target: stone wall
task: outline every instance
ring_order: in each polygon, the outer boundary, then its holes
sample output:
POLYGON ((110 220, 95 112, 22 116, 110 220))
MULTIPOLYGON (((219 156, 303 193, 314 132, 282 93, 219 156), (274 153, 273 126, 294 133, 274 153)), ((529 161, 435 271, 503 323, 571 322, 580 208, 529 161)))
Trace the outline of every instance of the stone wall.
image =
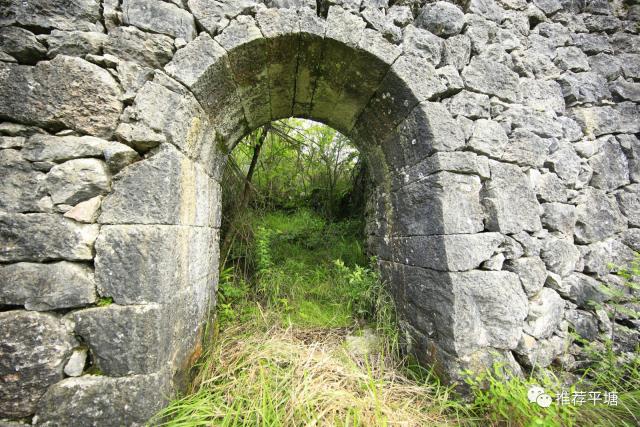
MULTIPOLYGON (((612 330, 607 314, 588 305, 591 300, 606 302, 599 283, 619 283, 610 264, 626 264, 640 248, 640 65, 639 8, 622 2, 559 0, 469 0, 464 6, 443 2, 368 0, 165 0, 0 0, 0 333, 0 418, 50 425, 137 425, 151 417, 184 382, 184 374, 199 352, 199 334, 216 297, 220 213, 220 178, 227 154, 246 133, 271 120, 294 116, 322 121, 351 137, 371 166, 372 189, 367 208, 367 240, 395 297, 407 346, 423 363, 434 363, 445 379, 457 380, 460 369, 482 369, 500 360, 516 371, 558 363, 568 369, 581 363, 581 347, 570 343, 569 327, 591 342, 612 330)), ((623 319, 616 350, 629 351, 639 341, 638 322, 623 319)))

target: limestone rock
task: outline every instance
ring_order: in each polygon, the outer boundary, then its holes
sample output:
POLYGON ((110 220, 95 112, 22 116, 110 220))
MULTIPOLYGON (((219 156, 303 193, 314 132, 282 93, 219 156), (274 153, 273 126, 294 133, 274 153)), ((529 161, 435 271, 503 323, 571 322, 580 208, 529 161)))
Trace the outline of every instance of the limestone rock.
POLYGON ((133 25, 141 29, 156 33, 165 34, 177 38, 182 38, 188 42, 194 39, 197 33, 193 16, 187 11, 169 3, 150 0, 124 0, 122 4, 123 18, 126 24, 133 25))
POLYGON ((440 64, 442 57, 442 53, 444 46, 444 40, 426 30, 409 25, 405 28, 403 38, 403 50, 408 54, 418 56, 424 58, 432 65, 437 66, 440 64))
POLYGON ((604 277, 608 274, 626 266, 634 259, 635 255, 633 251, 619 240, 615 238, 610 238, 599 242, 593 243, 582 249, 584 261, 584 272, 594 273, 600 277, 604 277))
POLYGON ((543 139, 532 132, 524 129, 515 129, 511 134, 509 138, 509 142, 503 149, 500 157, 503 161, 516 163, 525 166, 541 167, 547 157, 551 143, 548 139, 543 139))
POLYGON ((462 29, 464 22, 464 14, 459 8, 452 4, 442 1, 438 1, 434 3, 427 3, 422 9, 416 20, 416 25, 425 29, 439 36, 452 36, 458 34, 462 29))
POLYGON ((541 253, 541 259, 545 262, 547 269, 563 277, 567 276, 575 270, 576 265, 580 259, 580 251, 572 244, 570 240, 551 237, 545 241, 541 253))
POLYGON ((403 249, 399 262, 435 270, 450 271, 464 271, 476 268, 484 261, 489 259, 496 251, 503 240, 503 236, 499 233, 480 233, 478 234, 466 234, 427 236, 418 236, 396 239, 403 249))
POLYGON ((3 385, 0 389, 0 417, 15 418, 28 417, 34 413, 37 403, 49 386, 63 379, 63 370, 65 362, 70 355, 75 341, 67 325, 54 315, 18 310, 0 312, 0 339, 2 346, 0 353, 0 376, 3 380, 3 385))
POLYGON ((520 79, 520 83, 522 91, 522 101, 524 105, 540 110, 549 110, 561 114, 565 112, 565 103, 561 86, 556 81, 543 81, 526 78, 527 79, 520 79))
MULTIPOLYGON (((99 238, 96 243, 96 281, 100 294, 112 297, 115 302, 125 304, 138 304, 148 302, 166 302, 171 300, 177 292, 191 289, 206 283, 205 289, 215 288, 216 267, 218 259, 217 230, 211 228, 156 225, 111 225, 103 227, 99 238)), ((207 304, 208 296, 198 303, 207 304)))
POLYGON ((520 279, 524 290, 527 296, 531 297, 537 294, 542 288, 545 282, 547 275, 547 273, 544 262, 538 257, 522 257, 509 262, 505 266, 506 270, 516 273, 520 279))
POLYGON ((572 184, 576 182, 580 173, 581 165, 581 160, 575 151, 574 147, 566 143, 562 143, 551 147, 552 152, 546 160, 544 165, 554 172, 557 176, 568 184, 572 184))
POLYGON ((620 100, 627 100, 635 102, 640 102, 640 83, 638 83, 626 80, 620 77, 608 86, 613 94, 615 99, 620 100))
POLYGON ((612 81, 622 75, 622 69, 620 59, 612 55, 601 53, 596 55, 588 57, 589 65, 592 71, 599 74, 609 81, 612 81))
POLYGON ((82 375, 86 361, 87 356, 87 352, 86 348, 76 348, 73 352, 69 360, 64 368, 64 372, 67 376, 72 377, 77 377, 82 375))
POLYGON ((57 55, 82 56, 89 54, 100 55, 107 40, 107 35, 99 32, 65 31, 54 30, 46 39, 48 46, 48 56, 53 57, 57 55))
POLYGON ((116 378, 101 376, 86 375, 75 378, 68 378, 52 386, 42 399, 38 405, 38 420, 44 425, 56 425, 65 424, 70 417, 85 420, 91 424, 100 425, 116 424, 121 425, 142 425, 168 403, 167 396, 170 390, 168 382, 164 373, 147 375, 139 375, 116 378))
POLYGON ((46 196, 45 181, 45 174, 34 169, 32 165, 21 156, 21 152, 14 150, 0 150, 0 210, 19 212, 36 212, 41 210, 40 205, 41 199, 46 196))
POLYGON ((112 133, 122 108, 120 100, 121 90, 111 75, 105 70, 82 59, 60 55, 51 61, 40 62, 34 67, 0 63, 0 98, 6 101, 0 104, 0 115, 9 119, 56 129, 69 128, 98 136, 109 137, 112 133), (24 96, 15 97, 16 92, 24 96))
POLYGON ((75 331, 89 346, 94 356, 94 361, 99 369, 106 375, 113 376, 120 376, 132 374, 152 373, 160 369, 164 364, 167 357, 166 346, 168 337, 162 333, 162 314, 160 306, 154 305, 120 306, 113 304, 105 307, 90 308, 72 312, 71 316, 75 323, 75 331))
POLYGON ((542 218, 543 225, 550 230, 555 231, 559 231, 568 237, 572 237, 576 221, 576 208, 572 205, 560 203, 545 203, 541 205, 544 211, 542 218))
POLYGON ((79 224, 55 214, 10 214, 0 213, 0 262, 35 261, 37 262, 62 259, 71 260, 93 260, 93 245, 98 234, 98 225, 91 225, 79 224))
POLYGON ((457 94, 445 100, 444 103, 453 115, 461 115, 470 119, 488 119, 490 116, 490 110, 489 96, 463 90, 457 94))
POLYGON ((486 229, 506 233, 517 233, 521 231, 536 231, 542 228, 539 215, 539 205, 526 177, 517 166, 493 161, 490 164, 492 178, 485 183, 482 194, 482 202, 487 215, 486 224, 486 229))
POLYGON ((480 119, 475 122, 473 133, 467 145, 474 151, 495 158, 501 158, 504 150, 509 141, 505 131, 499 123, 494 121, 484 119, 480 119))
POLYGON ((616 139, 612 137, 606 137, 600 142, 598 153, 589 159, 589 164, 593 170, 593 174, 590 185, 596 188, 610 191, 629 183, 629 170, 626 157, 620 145, 616 139))
POLYGON ((598 328, 597 321, 594 315, 588 312, 581 310, 571 310, 567 312, 566 317, 567 321, 572 325, 576 333, 585 339, 591 341, 596 339, 598 335, 598 328))
POLYGON ((635 133, 640 132, 640 109, 636 104, 627 102, 622 102, 612 106, 598 106, 579 108, 574 108, 572 111, 575 119, 581 126, 586 135, 598 137, 602 135, 614 133, 635 133))
POLYGON ((501 23, 504 18, 504 13, 503 9, 498 6, 494 0, 471 0, 468 4, 468 10, 489 20, 493 21, 497 23, 501 23))
POLYGON ((556 56, 554 60, 554 63, 563 70, 567 71, 578 72, 589 71, 590 69, 588 58, 579 48, 572 46, 567 47, 559 47, 556 52, 556 56))
POLYGON ((100 12, 100 0, 77 0, 71 3, 66 0, 31 0, 27 3, 17 0, 3 0, 2 5, 2 13, 0 17, 0 27, 15 24, 20 26, 47 29, 94 31, 99 28, 100 12))
POLYGON ((616 195, 621 212, 627 217, 628 224, 633 227, 640 227, 640 184, 633 184, 623 188, 623 191, 616 195))
POLYGON ((565 301, 553 290, 545 287, 537 294, 529 300, 529 312, 525 322, 524 331, 528 334, 536 338, 541 339, 548 338, 553 332, 563 318, 564 313, 565 301))
POLYGON ((457 70, 461 71, 469 62, 471 54, 471 40, 465 35, 456 35, 445 40, 443 52, 443 61, 445 65, 453 65, 457 70))
POLYGON ((547 339, 541 340, 537 340, 533 337, 523 332, 521 340, 514 351, 519 362, 525 366, 530 368, 537 367, 544 367, 549 366, 558 355, 562 354, 565 346, 564 341, 561 337, 555 335, 547 339))
POLYGON ((605 99, 611 98, 611 94, 609 91, 606 80, 600 75, 590 72, 575 73, 568 71, 562 75, 559 80, 565 100, 568 105, 573 105, 585 103, 597 103, 605 99))
POLYGON ((106 165, 103 161, 95 159, 74 159, 53 167, 47 175, 46 181, 48 189, 55 204, 65 204, 74 205, 82 201, 101 195, 105 194, 110 190, 111 182, 110 176, 106 165))
POLYGON ((36 38, 34 34, 27 30, 17 27, 0 27, 0 51, 4 52, 10 55, 22 64, 27 64, 32 65, 41 60, 46 56, 46 49, 36 38))
POLYGON ((472 90, 490 95, 494 95, 509 102, 514 102, 518 100, 519 92, 519 86, 518 75, 512 71, 506 66, 491 60, 473 58, 470 63, 463 69, 462 76, 466 85, 472 90))
POLYGON ((26 263, 7 264, 0 266, 0 305, 24 305, 27 310, 43 311, 79 307, 94 303, 96 299, 95 286, 92 270, 84 265, 64 261, 48 264, 26 263))
POLYGON ((88 200, 81 202, 76 205, 71 209, 64 214, 64 217, 72 219, 79 222, 86 223, 93 223, 97 220, 102 199, 102 196, 97 196, 88 200))
POLYGON ((223 29, 229 25, 230 20, 244 12, 251 10, 256 7, 257 2, 254 0, 240 0, 229 2, 216 2, 212 3, 207 0, 188 0, 189 9, 198 21, 205 29, 212 36, 220 33, 223 29))
POLYGON ((618 232, 623 231, 626 227, 626 221, 613 197, 609 197, 603 190, 587 189, 577 198, 578 203, 576 211, 577 219, 574 235, 577 243, 590 243, 600 241, 618 232))
POLYGON ((113 191, 105 199, 102 205, 101 223, 176 224, 219 227, 220 221, 219 203, 220 197, 219 185, 205 173, 202 167, 189 160, 174 147, 167 144, 162 146, 160 151, 154 155, 129 167, 114 178, 113 191))
POLYGON ((173 54, 173 43, 170 37, 160 34, 146 33, 134 27, 128 26, 117 27, 109 31, 108 38, 104 46, 104 52, 115 56, 125 61, 135 62, 151 68, 160 68, 170 61, 173 54))
POLYGON ((558 289, 558 292, 581 308, 593 308, 593 304, 597 304, 601 303, 607 299, 607 295, 602 289, 600 282, 590 276, 575 272, 562 280, 562 287, 558 289))

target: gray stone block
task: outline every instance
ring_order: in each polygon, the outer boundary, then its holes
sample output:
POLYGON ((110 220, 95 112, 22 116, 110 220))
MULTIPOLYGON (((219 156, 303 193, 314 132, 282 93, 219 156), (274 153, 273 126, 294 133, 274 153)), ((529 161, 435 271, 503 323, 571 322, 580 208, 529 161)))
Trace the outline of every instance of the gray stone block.
POLYGON ((0 305, 23 305, 28 310, 44 311, 85 306, 94 303, 96 299, 95 283, 92 269, 86 265, 64 261, 53 263, 44 264, 34 263, 21 263, 0 265, 0 305))
POLYGON ((91 260, 93 256, 93 245, 98 234, 99 226, 91 224, 80 224, 56 214, 10 214, 0 213, 0 261, 5 262, 32 261, 38 262, 63 259, 68 260, 91 260))
POLYGON ((132 26, 120 26, 110 30, 104 46, 104 53, 110 54, 125 61, 131 61, 147 67, 159 69, 171 60, 174 48, 172 39, 166 35, 144 32, 132 26))
POLYGON ((0 389, 0 417, 16 418, 29 417, 35 412, 36 405, 49 386, 64 379, 63 368, 72 351, 72 347, 76 344, 70 327, 54 315, 18 310, 0 312, 0 341, 2 345, 0 353, 0 376, 3 380, 3 385, 0 389))
POLYGON ((124 0, 121 7, 123 14, 124 23, 155 33, 165 34, 177 38, 181 38, 188 42, 195 38, 196 34, 195 22, 193 16, 185 10, 173 4, 166 2, 161 2, 150 0, 124 0))
POLYGON ((0 16, 0 26, 4 26, 16 24, 20 26, 50 29, 93 31, 99 29, 100 9, 100 2, 96 0, 78 0, 71 4, 64 0, 35 0, 26 4, 18 0, 4 0, 3 5, 3 12, 0 16))
POLYGON ((112 133, 122 108, 120 87, 107 71, 82 59, 59 55, 51 61, 41 61, 34 67, 3 63, 0 63, 0 97, 5 100, 0 106, 0 115, 11 120, 46 127, 57 130, 67 127, 88 134, 104 137, 109 137, 112 133), (24 95, 19 97, 15 96, 16 92, 24 95))
POLYGON ((201 227, 144 225, 122 225, 120 226, 103 226, 96 244, 96 280, 99 293, 104 296, 112 297, 115 302, 122 304, 136 304, 148 302, 166 302, 179 291, 193 287, 206 282, 214 283, 217 276, 218 238, 218 230, 201 227))
POLYGON ((175 224, 214 227, 220 227, 220 185, 205 173, 204 168, 186 157, 171 145, 165 144, 160 147, 158 152, 144 160, 130 166, 114 178, 113 191, 104 199, 99 222, 106 224, 175 224))

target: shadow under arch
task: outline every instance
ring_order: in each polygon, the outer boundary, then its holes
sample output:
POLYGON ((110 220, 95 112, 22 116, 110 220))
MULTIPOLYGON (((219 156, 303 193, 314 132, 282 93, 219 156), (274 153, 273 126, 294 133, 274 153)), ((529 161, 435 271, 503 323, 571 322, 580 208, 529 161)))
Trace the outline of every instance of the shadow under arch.
POLYGON ((103 203, 100 234, 96 243, 96 279, 100 293, 112 297, 115 304, 101 311, 86 340, 102 373, 111 377, 131 376, 142 394, 158 395, 180 386, 182 376, 198 354, 199 335, 216 295, 220 214, 220 175, 229 151, 248 132, 270 121, 293 116, 320 121, 349 136, 367 159, 375 188, 367 209, 368 246, 378 257, 382 274, 389 283, 396 302, 407 347, 424 363, 433 363, 445 380, 457 380, 461 369, 479 370, 499 360, 516 365, 510 351, 517 346, 527 312, 527 301, 517 275, 509 272, 476 270, 481 263, 497 251, 504 240, 500 233, 488 231, 480 195, 484 181, 494 172, 488 160, 464 149, 465 137, 445 107, 437 101, 450 90, 426 59, 403 53, 357 17, 334 6, 325 21, 309 10, 262 9, 254 16, 240 16, 215 38, 203 33, 176 53, 172 61, 140 90, 115 133, 140 151, 148 150, 146 158, 121 172, 103 203), (110 312, 128 320, 114 324, 100 319, 109 319, 110 312))

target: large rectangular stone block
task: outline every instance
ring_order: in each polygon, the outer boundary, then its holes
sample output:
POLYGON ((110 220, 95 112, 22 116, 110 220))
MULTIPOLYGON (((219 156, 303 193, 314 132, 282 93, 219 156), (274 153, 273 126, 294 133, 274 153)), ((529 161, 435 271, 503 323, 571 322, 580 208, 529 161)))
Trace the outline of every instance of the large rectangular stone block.
POLYGON ((170 338, 166 332, 168 324, 164 322, 163 307, 157 304, 130 306, 123 306, 112 304, 105 307, 90 308, 73 312, 69 315, 75 323, 75 332, 89 345, 95 366, 104 374, 110 376, 123 376, 133 374, 148 374, 160 370, 170 358, 170 338))
POLYGON ((399 236, 468 233, 477 233, 484 229, 482 208, 480 204, 480 191, 481 185, 479 177, 448 172, 440 172, 428 176, 424 179, 412 183, 392 193, 393 211, 392 218, 393 234, 399 236))
POLYGON ((324 37, 326 29, 326 21, 317 16, 311 9, 303 9, 298 11, 300 19, 300 28, 297 71, 296 72, 295 102, 294 104, 293 115, 300 117, 310 117, 311 104, 317 81, 321 74, 321 66, 324 48, 324 37))
POLYGON ((26 309, 42 311, 61 309, 83 306, 94 303, 96 299, 95 281, 92 269, 87 265, 62 261, 62 262, 42 264, 38 263, 20 263, 4 265, 0 265, 0 305, 24 305, 26 309))
POLYGON ((219 235, 216 229, 203 227, 165 226, 151 225, 120 225, 103 227, 96 243, 95 273, 98 290, 101 295, 111 297, 119 304, 133 304, 149 302, 167 302, 177 293, 189 289, 199 289, 205 281, 209 289, 214 288, 217 282, 218 246, 219 235))
POLYGON ((98 234, 99 226, 95 224, 81 224, 54 214, 12 214, 0 213, 0 262, 34 261, 38 262, 63 259, 70 260, 91 260, 93 256, 93 246, 98 234))
POLYGON ((205 172, 202 166, 189 159, 170 144, 163 144, 154 155, 127 168, 114 178, 112 192, 103 200, 102 213, 98 221, 104 224, 175 224, 208 227, 220 227, 220 185, 205 172))

